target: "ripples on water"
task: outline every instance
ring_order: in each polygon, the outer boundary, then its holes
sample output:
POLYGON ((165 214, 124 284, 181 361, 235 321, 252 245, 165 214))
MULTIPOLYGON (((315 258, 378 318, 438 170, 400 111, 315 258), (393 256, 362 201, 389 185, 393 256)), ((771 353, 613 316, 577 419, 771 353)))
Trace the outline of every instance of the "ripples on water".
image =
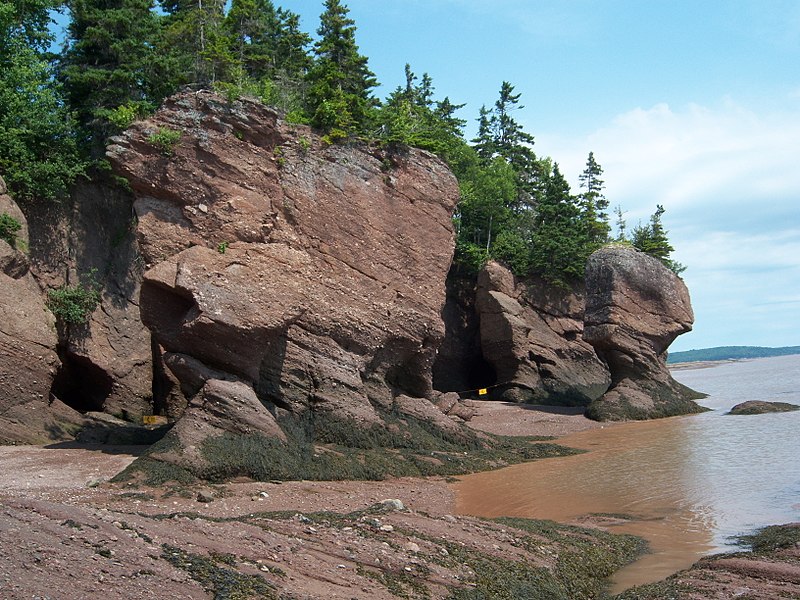
POLYGON ((694 416, 624 424, 578 433, 560 440, 565 444, 590 450, 587 454, 518 465, 506 469, 466 477, 457 487, 460 512, 490 517, 504 515, 572 521, 590 513, 624 513, 636 519, 615 529, 641 535, 649 540, 653 553, 618 573, 614 591, 664 577, 695 562, 703 554, 730 549, 733 537, 765 525, 800 520, 800 412, 742 416, 724 414, 734 405, 747 400, 779 401, 800 404, 800 355, 721 364, 710 368, 674 371, 675 379, 710 396, 699 402, 712 411, 694 416))

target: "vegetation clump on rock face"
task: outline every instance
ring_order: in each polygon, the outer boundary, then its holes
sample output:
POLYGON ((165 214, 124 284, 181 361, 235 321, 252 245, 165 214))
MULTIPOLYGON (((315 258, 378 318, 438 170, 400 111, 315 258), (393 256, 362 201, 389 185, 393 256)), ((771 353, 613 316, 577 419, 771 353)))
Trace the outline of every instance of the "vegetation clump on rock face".
POLYGON ((0 239, 5 240, 12 248, 16 248, 17 237, 17 233, 22 227, 21 223, 16 219, 7 213, 2 213, 0 216, 0 239))
POLYGON ((73 285, 64 285, 58 288, 49 290, 47 294, 47 306, 56 318, 67 324, 82 324, 87 322, 91 314, 100 303, 102 296, 93 274, 89 274, 87 283, 80 283, 73 285))

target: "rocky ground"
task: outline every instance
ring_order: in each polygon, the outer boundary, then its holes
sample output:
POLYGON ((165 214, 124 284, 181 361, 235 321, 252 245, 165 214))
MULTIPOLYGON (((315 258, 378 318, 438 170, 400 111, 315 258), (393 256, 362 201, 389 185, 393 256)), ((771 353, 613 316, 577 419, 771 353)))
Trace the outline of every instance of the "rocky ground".
MULTIPOLYGON (((0 598, 82 599, 87 598, 370 598, 598 598, 602 593, 602 578, 641 550, 637 540, 596 530, 525 520, 486 521, 453 514, 454 496, 444 479, 402 479, 379 482, 237 482, 212 486, 150 488, 108 483, 108 479, 131 462, 141 447, 0 446, 0 598)), ((800 598, 800 556, 793 542, 779 554, 706 559, 666 591, 629 592, 628 598, 800 598)), ((569 409, 531 409, 497 403, 478 403, 473 425, 482 431, 521 435, 562 435, 597 425, 569 409)))

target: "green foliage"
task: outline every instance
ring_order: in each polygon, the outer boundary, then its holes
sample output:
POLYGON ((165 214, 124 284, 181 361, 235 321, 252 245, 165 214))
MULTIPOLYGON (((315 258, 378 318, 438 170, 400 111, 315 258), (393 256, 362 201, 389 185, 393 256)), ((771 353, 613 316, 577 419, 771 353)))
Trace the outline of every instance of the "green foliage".
POLYGON ((217 246, 217 251, 221 254, 225 254, 226 251, 229 245, 229 242, 225 241, 226 242, 220 242, 217 246))
POLYGON ((324 6, 325 10, 320 17, 320 26, 317 31, 319 39, 314 46, 315 59, 307 75, 309 110, 312 125, 327 132, 331 141, 366 132, 372 117, 372 112, 377 103, 370 90, 378 84, 367 64, 367 58, 359 53, 355 40, 355 22, 348 17, 349 9, 338 0, 325 0, 324 6))
POLYGON ((3 20, 4 30, 0 32, 0 169, 14 197, 23 201, 36 197, 46 199, 59 199, 65 197, 71 184, 84 170, 84 163, 79 159, 76 139, 74 134, 75 122, 71 113, 64 105, 60 85, 53 81, 51 70, 43 55, 25 41, 30 37, 42 43, 35 33, 32 24, 18 21, 19 16, 5 14, 3 20))
POLYGON ((546 184, 544 195, 538 205, 532 239, 531 261, 532 269, 548 281, 554 284, 567 287, 583 278, 585 270, 586 260, 593 249, 589 243, 577 198, 571 194, 568 184, 556 165, 546 184))
POLYGON ((88 284, 65 285, 58 288, 49 290, 47 294, 47 306, 57 319, 66 324, 82 324, 87 322, 91 314, 97 307, 101 300, 101 294, 93 272, 87 276, 88 284))
POLYGON ((661 205, 657 205, 657 209, 647 224, 643 225, 641 223, 634 228, 631 234, 630 241, 635 248, 657 259, 670 269, 677 274, 682 273, 687 267, 669 258, 674 250, 669 242, 666 231, 661 222, 661 218, 666 209, 661 205))
POLYGON ((119 131, 123 131, 132 125, 136 120, 144 118, 153 112, 155 108, 150 102, 142 101, 131 101, 112 109, 98 109, 97 114, 106 119, 113 129, 119 131))
POLYGON ((610 229, 607 211, 609 203, 603 194, 604 182, 600 177, 603 172, 602 167, 596 162, 593 152, 589 152, 585 170, 579 177, 580 186, 584 191, 578 196, 581 213, 581 219, 584 223, 586 236, 590 251, 594 251, 610 241, 610 229))
POLYGON ((448 97, 436 103, 433 99, 433 90, 432 79, 424 73, 421 81, 417 84, 418 79, 407 63, 405 67, 406 87, 399 87, 390 95, 377 114, 379 126, 379 139, 389 145, 397 144, 425 149, 435 153, 448 162, 453 161, 465 145, 462 132, 465 122, 455 116, 455 112, 465 105, 453 105, 448 97))
POLYGON ((59 59, 59 78, 63 83, 70 105, 75 109, 84 137, 84 147, 93 159, 103 156, 107 138, 125 128, 137 117, 153 110, 172 89, 169 80, 165 75, 167 55, 157 51, 156 43, 160 28, 160 18, 154 11, 153 0, 71 0, 70 5, 70 18, 67 49, 59 59))
POLYGON ((175 148, 182 136, 182 132, 180 131, 165 127, 163 127, 148 136, 148 142, 160 150, 163 156, 173 156, 175 148))
POLYGON ((16 247, 17 233, 22 227, 21 223, 6 212, 0 214, 0 239, 5 240, 12 248, 16 247))

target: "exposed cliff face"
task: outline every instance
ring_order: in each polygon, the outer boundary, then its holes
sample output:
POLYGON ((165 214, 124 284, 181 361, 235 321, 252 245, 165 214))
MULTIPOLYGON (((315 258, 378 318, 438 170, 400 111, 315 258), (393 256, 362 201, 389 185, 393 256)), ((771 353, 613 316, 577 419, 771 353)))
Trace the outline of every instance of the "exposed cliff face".
POLYGON ((503 400, 542 404, 585 405, 602 395, 608 388, 610 380, 607 368, 598 358, 591 345, 583 340, 583 297, 577 292, 552 287, 541 281, 521 281, 500 264, 489 262, 479 275, 476 296, 476 306, 480 322, 480 339, 484 359, 493 366, 503 400))
POLYGON ((186 394, 198 394, 188 410, 195 412, 208 402, 206 391, 211 382, 236 381, 251 388, 264 406, 297 414, 308 412, 363 424, 381 424, 379 409, 406 411, 408 403, 395 401, 402 394, 415 398, 421 407, 432 394, 431 371, 435 352, 445 333, 441 317, 446 273, 452 257, 454 235, 450 218, 458 198, 457 183, 447 167, 432 155, 414 149, 403 155, 389 155, 363 147, 325 146, 308 128, 284 125, 273 111, 251 101, 229 104, 213 94, 202 92, 173 97, 152 119, 139 123, 115 140, 107 153, 116 171, 127 178, 134 191, 140 246, 147 269, 141 291, 140 316, 168 355, 166 363, 186 394), (174 148, 158 147, 152 135, 168 129, 182 133, 174 148))
POLYGON ((681 279, 655 259, 630 247, 616 246, 599 249, 589 258, 586 274, 587 295, 584 337, 607 363, 611 372, 612 384, 611 389, 590 406, 587 415, 602 420, 644 419, 697 412, 704 410, 692 401, 703 396, 673 380, 666 366, 666 350, 677 336, 691 330, 694 319, 687 288, 681 279))
POLYGON ((21 224, 14 246, 0 239, 0 443, 20 442, 41 443, 48 440, 69 438, 82 420, 79 415, 57 401, 51 402, 50 394, 51 382, 60 363, 56 351, 57 338, 54 318, 46 309, 41 291, 29 270, 29 263, 26 251, 29 246, 29 239, 27 222, 21 210, 5 192, 5 184, 0 177, 0 214, 7 214, 21 224))

